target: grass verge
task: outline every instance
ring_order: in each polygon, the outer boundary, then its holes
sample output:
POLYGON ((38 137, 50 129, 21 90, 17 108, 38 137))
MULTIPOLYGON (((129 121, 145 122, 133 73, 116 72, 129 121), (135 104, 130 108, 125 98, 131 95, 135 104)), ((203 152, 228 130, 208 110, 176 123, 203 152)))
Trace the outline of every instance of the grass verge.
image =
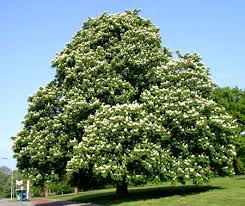
POLYGON ((109 189, 95 190, 84 192, 79 193, 79 195, 68 194, 66 195, 49 197, 52 199, 57 200, 67 200, 79 202, 88 202, 101 205, 120 206, 166 206, 164 205, 173 206, 241 206, 245 206, 245 176, 237 176, 230 178, 229 177, 223 178, 216 178, 212 180, 207 184, 203 185, 171 185, 168 183, 164 183, 160 185, 148 185, 144 187, 139 187, 129 188, 129 196, 117 196, 115 193, 115 189, 109 189))

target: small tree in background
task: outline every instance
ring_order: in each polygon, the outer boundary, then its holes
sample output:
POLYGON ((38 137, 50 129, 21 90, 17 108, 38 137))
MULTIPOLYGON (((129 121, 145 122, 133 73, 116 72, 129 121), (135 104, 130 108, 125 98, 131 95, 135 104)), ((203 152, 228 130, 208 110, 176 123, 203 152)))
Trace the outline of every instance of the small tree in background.
POLYGON ((223 87, 223 88, 218 87, 214 90, 213 95, 213 97, 216 102, 221 106, 225 108, 228 113, 233 116, 233 117, 236 121, 238 126, 237 129, 237 137, 235 140, 235 142, 237 157, 234 162, 234 167, 236 174, 244 174, 245 172, 245 138, 244 134, 245 130, 245 90, 242 90, 236 87, 234 88, 227 87, 223 87))
POLYGON ((231 117, 211 99, 211 93, 214 87, 210 79, 208 71, 197 54, 178 54, 179 58, 175 60, 168 49, 162 47, 159 31, 151 22, 138 16, 138 11, 129 11, 122 14, 110 15, 106 13, 97 18, 88 20, 61 52, 57 54, 53 62, 56 73, 55 79, 44 88, 40 89, 30 100, 30 107, 24 121, 24 127, 14 139, 15 143, 13 147, 18 161, 18 167, 27 172, 36 183, 43 185, 49 181, 57 180, 65 174, 65 167, 72 178, 84 174, 99 181, 113 183, 117 188, 117 194, 127 194, 127 184, 141 184, 154 179, 178 181, 184 183, 189 180, 195 183, 207 181, 212 175, 232 175, 232 161, 235 154, 233 143, 235 127, 231 117))
POLYGON ((1 166, 0 169, 0 198, 6 197, 10 197, 11 185, 11 169, 9 169, 9 168, 5 166, 1 166))

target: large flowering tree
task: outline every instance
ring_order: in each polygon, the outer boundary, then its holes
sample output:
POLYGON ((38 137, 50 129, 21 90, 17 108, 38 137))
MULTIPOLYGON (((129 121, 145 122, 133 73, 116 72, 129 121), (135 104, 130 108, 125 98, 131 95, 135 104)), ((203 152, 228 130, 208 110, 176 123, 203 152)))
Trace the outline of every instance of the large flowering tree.
POLYGON ((154 179, 179 181, 183 183, 190 180, 196 183, 206 181, 213 175, 228 175, 232 173, 232 160, 235 154, 233 143, 234 131, 234 124, 231 117, 210 98, 213 87, 208 71, 197 54, 178 54, 178 58, 174 59, 168 49, 162 47, 159 31, 150 21, 139 17, 136 11, 110 15, 106 13, 95 19, 89 19, 66 47, 57 54, 53 62, 53 66, 56 70, 55 80, 40 90, 30 99, 30 107, 24 121, 24 126, 14 139, 14 149, 18 162, 18 167, 27 172, 35 181, 44 183, 65 174, 65 169, 69 175, 77 177, 81 174, 91 174, 95 177, 117 185, 117 193, 127 193, 127 184, 141 184, 154 179))

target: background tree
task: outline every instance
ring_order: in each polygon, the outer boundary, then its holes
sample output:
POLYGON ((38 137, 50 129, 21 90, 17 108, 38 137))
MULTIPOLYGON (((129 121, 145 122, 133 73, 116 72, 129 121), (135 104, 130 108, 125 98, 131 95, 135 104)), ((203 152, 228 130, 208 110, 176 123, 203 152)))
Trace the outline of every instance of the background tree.
POLYGON ((163 180, 203 182, 209 179, 213 174, 228 175, 232 173, 232 160, 234 156, 233 138, 234 136, 232 118, 210 98, 213 87, 207 68, 202 64, 199 56, 195 54, 179 55, 179 59, 175 60, 169 50, 161 46, 161 40, 158 28, 149 21, 138 16, 138 11, 129 11, 122 14, 110 15, 106 13, 94 19, 90 18, 76 34, 70 43, 60 52, 56 56, 52 64, 56 71, 55 79, 44 88, 40 89, 30 100, 29 109, 24 121, 24 127, 17 136, 13 138, 15 142, 13 147, 18 161, 18 167, 27 172, 37 184, 44 184, 64 176, 66 166, 71 179, 80 179, 79 176, 86 175, 102 182, 108 182, 116 185, 118 193, 127 193, 127 184, 141 184, 156 178, 163 180))
POLYGON ((214 100, 219 104, 219 105, 224 107, 230 115, 234 116, 233 117, 236 121, 238 125, 237 130, 237 137, 235 140, 236 149, 237 155, 236 161, 234 161, 234 167, 236 174, 244 174, 245 172, 245 139, 244 135, 245 129, 245 90, 242 90, 236 87, 234 88, 226 87, 220 88, 222 87, 218 87, 214 90, 213 95, 214 100))
POLYGON ((6 197, 10 197, 11 185, 11 169, 7 168, 6 166, 2 166, 1 168, 0 166, 0 196, 1 198, 6 197))
POLYGON ((0 169, 0 198, 9 198, 11 195, 11 185, 12 181, 13 181, 13 195, 15 195, 15 191, 16 187, 15 182, 17 179, 21 179, 19 175, 19 174, 18 170, 14 170, 13 173, 13 179, 12 178, 12 170, 9 168, 5 166, 1 166, 0 169))

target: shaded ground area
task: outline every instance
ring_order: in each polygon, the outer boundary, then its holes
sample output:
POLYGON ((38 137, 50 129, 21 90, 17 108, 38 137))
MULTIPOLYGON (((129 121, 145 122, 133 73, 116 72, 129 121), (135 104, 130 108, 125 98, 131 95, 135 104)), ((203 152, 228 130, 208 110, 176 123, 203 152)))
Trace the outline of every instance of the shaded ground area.
POLYGON ((98 205, 87 203, 78 203, 70 201, 61 201, 59 200, 53 201, 41 199, 37 199, 31 202, 34 204, 32 205, 37 206, 96 206, 98 205))
POLYGON ((198 186, 192 185, 190 186, 161 186, 154 188, 142 188, 138 189, 138 188, 130 190, 128 195, 126 196, 119 196, 114 193, 116 192, 107 192, 99 194, 92 194, 80 196, 75 196, 70 199, 69 200, 77 202, 82 202, 86 203, 87 202, 102 205, 108 205, 112 204, 115 205, 123 203, 131 202, 132 200, 135 201, 145 200, 152 199, 158 199, 164 197, 169 197, 171 196, 178 195, 182 196, 195 194, 202 193, 212 190, 217 189, 223 189, 222 187, 208 186, 198 186))
POLYGON ((116 204, 131 202, 132 200, 135 201, 151 199, 155 199, 177 195, 183 196, 206 192, 211 190, 218 189, 224 189, 220 187, 208 186, 196 186, 192 185, 190 186, 160 186, 152 188, 134 188, 130 190, 128 196, 120 196, 116 195, 114 191, 93 194, 89 194, 81 196, 71 196, 69 200, 58 200, 52 199, 54 200, 44 199, 37 199, 32 201, 33 205, 38 206, 94 206, 116 204))

